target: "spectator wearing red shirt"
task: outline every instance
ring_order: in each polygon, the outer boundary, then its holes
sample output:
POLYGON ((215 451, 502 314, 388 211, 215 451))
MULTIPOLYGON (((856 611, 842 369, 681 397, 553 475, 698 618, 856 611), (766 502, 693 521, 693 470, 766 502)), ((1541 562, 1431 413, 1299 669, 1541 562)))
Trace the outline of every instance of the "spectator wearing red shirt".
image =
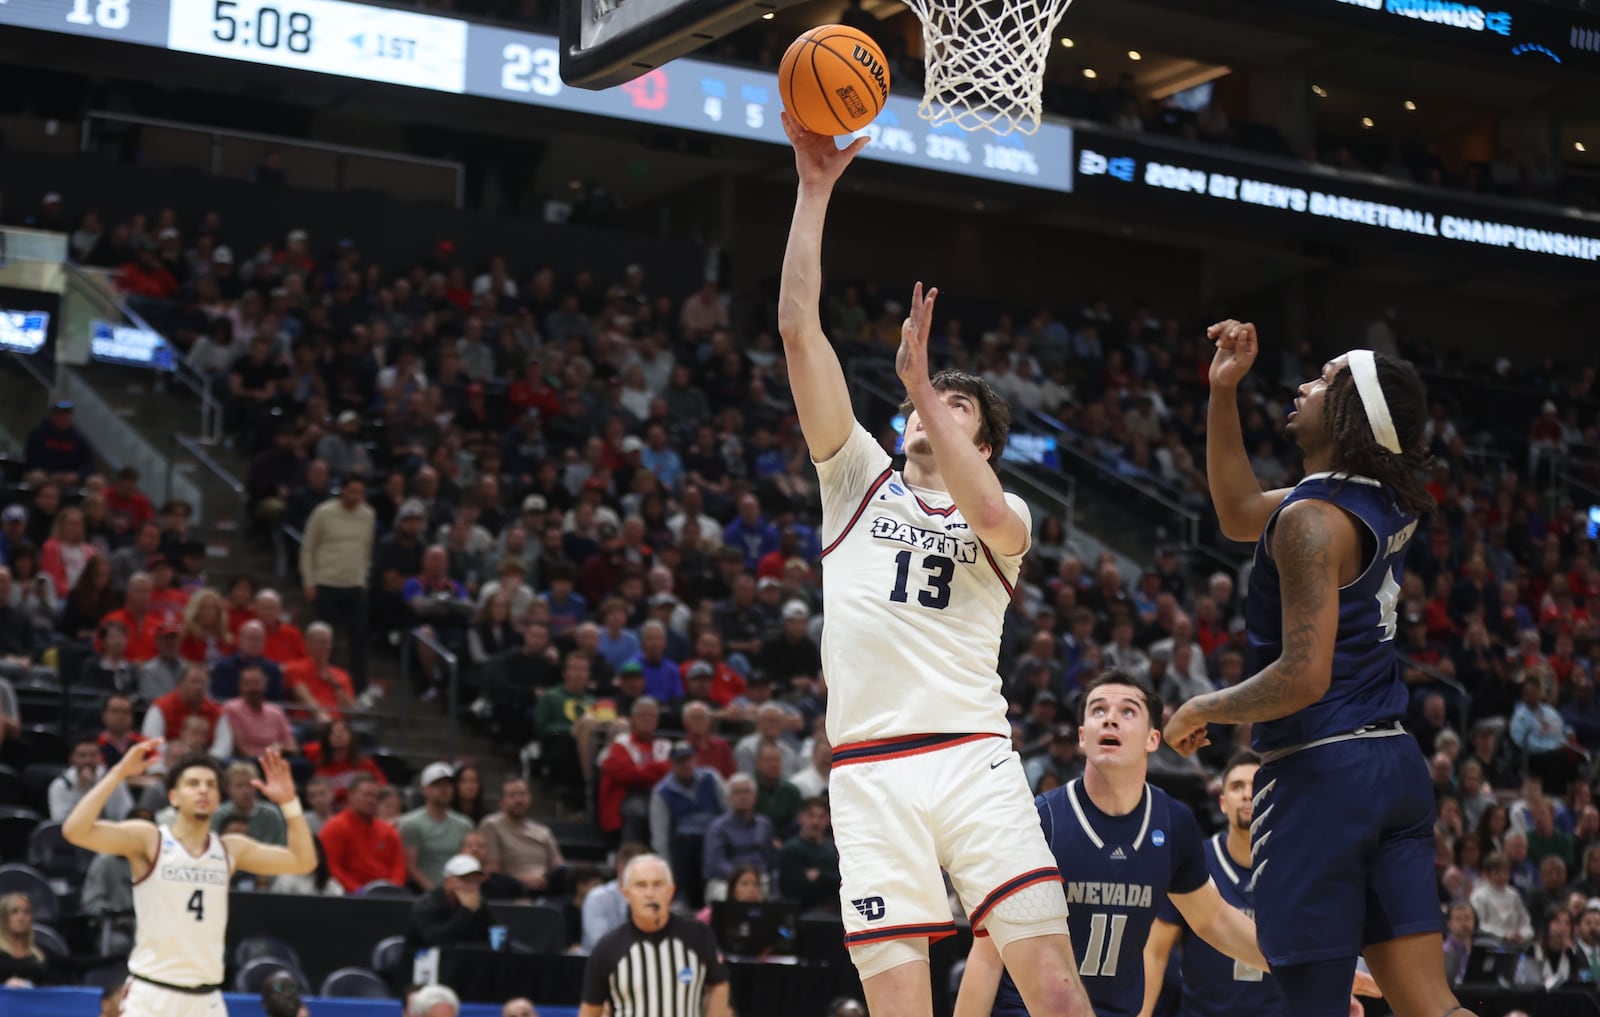
POLYGON ((129 580, 124 607, 107 615, 101 622, 117 621, 125 628, 128 638, 126 657, 131 663, 142 664, 158 656, 156 639, 159 628, 167 619, 165 614, 152 608, 152 582, 148 573, 138 572, 129 580))
POLYGON ((152 702, 145 715, 142 730, 146 737, 176 740, 183 729, 184 723, 191 715, 200 716, 207 721, 211 755, 223 760, 232 757, 233 740, 231 729, 223 714, 222 706, 206 695, 208 676, 203 665, 188 663, 175 689, 152 702))
POLYGON ((313 711, 319 723, 327 723, 341 715, 340 710, 356 708, 356 702, 352 680, 346 671, 330 664, 334 641, 332 628, 324 622, 315 622, 307 628, 305 635, 306 656, 284 667, 285 690, 289 698, 313 711))
POLYGON ((227 616, 221 596, 213 589, 200 589, 192 595, 185 609, 179 654, 183 659, 210 665, 234 653, 234 631, 229 627, 227 616))
POLYGON ((542 365, 536 356, 525 364, 523 378, 511 384, 507 394, 507 402, 521 415, 531 408, 537 409, 545 420, 553 419, 560 414, 562 407, 559 394, 548 383, 543 372, 542 365))
POLYGON ((265 637, 264 656, 280 665, 284 665, 305 658, 307 654, 304 637, 299 629, 289 621, 284 620, 281 597, 272 589, 263 589, 256 596, 254 603, 255 612, 263 627, 265 637))
POLYGON ((314 776, 325 778, 334 790, 336 802, 342 804, 350 787, 359 776, 374 779, 381 785, 388 783, 382 771, 370 758, 364 756, 348 722, 342 718, 335 718, 329 725, 320 742, 306 744, 304 748, 305 757, 315 764, 314 776))
POLYGON ((696 765, 713 769, 725 780, 735 773, 735 761, 732 747, 726 739, 710 733, 712 714, 710 708, 701 702, 690 702, 683 708, 681 720, 685 733, 685 741, 696 750, 696 765))
POLYGON ((146 571, 151 579, 151 611, 164 616, 164 620, 181 625, 190 596, 188 592, 174 584, 176 573, 172 562, 164 554, 158 553, 150 556, 146 564, 146 571))
POLYGON ((632 705, 628 731, 614 740, 602 760, 599 793, 599 824, 602 831, 614 835, 621 831, 624 841, 648 842, 648 817, 651 792, 671 769, 670 757, 671 741, 654 737, 659 721, 659 704, 652 697, 642 696, 632 705))
POLYGON ((368 775, 359 773, 349 784, 347 807, 325 823, 318 835, 324 850, 330 875, 351 893, 376 880, 384 880, 402 887, 406 883, 405 854, 399 834, 395 827, 377 817, 379 783, 368 775))
POLYGON ((140 473, 130 465, 117 471, 113 483, 103 491, 109 513, 114 516, 123 515, 128 521, 128 532, 134 532, 147 521, 156 517, 155 509, 150 499, 139 490, 140 473))
POLYGON ((240 629, 244 624, 257 618, 254 608, 256 588, 254 582, 250 577, 241 575, 233 580, 228 591, 226 608, 228 625, 236 640, 240 629))
POLYGON ((693 670, 710 669, 710 685, 707 696, 720 708, 725 708, 746 690, 746 680, 722 659, 722 639, 716 632, 708 630, 701 633, 696 642, 696 657, 684 662, 680 667, 682 675, 687 678, 693 670))
POLYGON ((141 243, 136 259, 123 265, 115 274, 115 283, 120 290, 129 295, 157 300, 170 300, 176 296, 179 290, 179 285, 175 277, 161 262, 157 246, 153 240, 147 238, 141 243))

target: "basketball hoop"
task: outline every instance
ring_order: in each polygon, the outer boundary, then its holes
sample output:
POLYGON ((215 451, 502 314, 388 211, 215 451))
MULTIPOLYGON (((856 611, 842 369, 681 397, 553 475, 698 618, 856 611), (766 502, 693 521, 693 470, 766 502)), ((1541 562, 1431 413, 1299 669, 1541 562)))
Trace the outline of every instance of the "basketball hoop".
POLYGON ((1054 31, 1072 0, 905 0, 922 22, 926 69, 925 91, 918 114, 934 126, 953 124, 967 131, 988 130, 998 135, 1035 133, 1040 125, 1043 77, 1054 31))

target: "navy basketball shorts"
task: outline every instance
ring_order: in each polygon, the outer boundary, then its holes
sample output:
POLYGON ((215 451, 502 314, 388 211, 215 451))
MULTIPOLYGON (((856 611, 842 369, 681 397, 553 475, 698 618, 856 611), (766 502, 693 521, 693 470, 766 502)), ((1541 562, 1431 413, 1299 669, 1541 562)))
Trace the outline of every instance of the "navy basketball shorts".
POLYGON ((1428 768, 1413 738, 1404 735, 1346 740, 1311 747, 1263 765, 1256 776, 1252 831, 1255 915, 1260 947, 1272 966, 1287 965, 1358 956, 1365 945, 1442 929, 1434 866, 1434 796, 1428 768))

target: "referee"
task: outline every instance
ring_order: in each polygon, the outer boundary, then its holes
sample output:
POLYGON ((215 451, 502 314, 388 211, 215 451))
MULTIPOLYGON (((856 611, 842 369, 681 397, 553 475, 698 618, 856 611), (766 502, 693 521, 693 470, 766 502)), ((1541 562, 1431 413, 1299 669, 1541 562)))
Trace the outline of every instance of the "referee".
POLYGON ((629 921, 599 939, 586 964, 579 1017, 602 1017, 606 1003, 610 1004, 610 1017, 730 1017, 728 972, 709 927, 669 911, 675 888, 669 865, 656 854, 643 854, 629 862, 622 875, 622 893, 629 907, 629 921))

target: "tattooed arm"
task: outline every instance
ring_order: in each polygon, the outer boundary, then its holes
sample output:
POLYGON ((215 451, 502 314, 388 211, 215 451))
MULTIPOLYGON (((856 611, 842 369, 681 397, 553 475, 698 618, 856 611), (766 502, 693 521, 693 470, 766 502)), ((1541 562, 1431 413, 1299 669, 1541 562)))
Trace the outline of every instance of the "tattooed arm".
POLYGON ((1341 575, 1354 576, 1359 568, 1361 549, 1354 523, 1343 511, 1326 501, 1306 500, 1294 503, 1278 515, 1268 547, 1280 574, 1283 644, 1279 658, 1252 677, 1234 686, 1188 700, 1174 715, 1164 734, 1178 752, 1188 755, 1207 743, 1206 725, 1269 721, 1285 717, 1318 701, 1328 690, 1337 631, 1341 575))

